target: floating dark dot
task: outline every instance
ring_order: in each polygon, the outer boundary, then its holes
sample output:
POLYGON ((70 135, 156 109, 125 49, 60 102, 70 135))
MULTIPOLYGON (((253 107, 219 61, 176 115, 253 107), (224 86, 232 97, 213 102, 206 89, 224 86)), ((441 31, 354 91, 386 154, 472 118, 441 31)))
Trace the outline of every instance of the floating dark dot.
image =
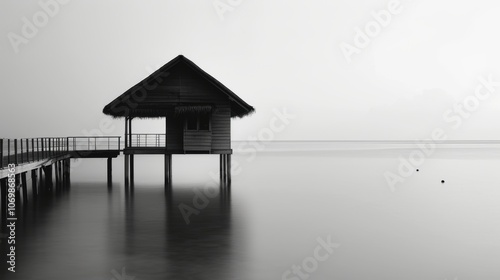
POLYGON ((445 180, 441 180, 441 183, 445 183, 445 180))
POLYGON ((417 172, 419 172, 419 169, 416 169, 417 172))

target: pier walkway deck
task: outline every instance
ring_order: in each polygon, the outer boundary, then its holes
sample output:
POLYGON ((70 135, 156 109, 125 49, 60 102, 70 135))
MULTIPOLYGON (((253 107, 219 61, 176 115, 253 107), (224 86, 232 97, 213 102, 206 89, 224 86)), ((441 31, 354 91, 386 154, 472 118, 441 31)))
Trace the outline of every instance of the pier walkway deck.
POLYGON ((116 158, 122 151, 120 141, 120 136, 96 136, 88 137, 74 136, 72 137, 50 137, 23 139, 0 139, 0 179, 6 178, 10 172, 7 167, 11 164, 15 164, 15 174, 21 173, 51 165, 61 160, 73 158, 116 158))

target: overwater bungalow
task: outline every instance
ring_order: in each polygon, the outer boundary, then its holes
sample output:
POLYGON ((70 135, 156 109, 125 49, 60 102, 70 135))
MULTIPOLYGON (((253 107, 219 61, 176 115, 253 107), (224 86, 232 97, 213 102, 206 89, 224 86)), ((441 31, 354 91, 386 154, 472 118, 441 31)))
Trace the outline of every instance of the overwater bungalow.
POLYGON ((125 174, 126 184, 133 180, 134 155, 141 154, 163 154, 165 158, 165 186, 171 185, 172 171, 172 154, 213 154, 220 155, 221 182, 230 184, 231 140, 231 118, 241 118, 254 112, 254 108, 217 80, 184 56, 179 55, 143 80, 135 85, 104 107, 103 113, 116 118, 125 118, 125 146, 123 151, 125 156, 125 174), (136 118, 165 118, 165 132, 152 134, 133 134, 132 120, 136 118))

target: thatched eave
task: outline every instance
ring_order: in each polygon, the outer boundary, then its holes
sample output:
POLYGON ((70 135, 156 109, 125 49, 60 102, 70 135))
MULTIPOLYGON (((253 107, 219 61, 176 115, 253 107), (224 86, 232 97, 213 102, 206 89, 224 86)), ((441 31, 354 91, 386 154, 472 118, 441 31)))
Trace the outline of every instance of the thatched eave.
MULTIPOLYGON (((183 63, 200 75, 204 79, 210 83, 229 98, 231 110, 231 117, 243 117, 254 112, 256 110, 244 101, 233 92, 213 77, 207 73, 191 61, 183 56, 179 55, 156 71, 145 79, 132 87, 103 108, 103 113, 116 118, 125 117, 154 118, 165 117, 175 107, 172 105, 182 105, 180 104, 172 104, 168 105, 162 104, 142 104, 141 101, 136 101, 138 95, 147 92, 149 85, 160 77, 165 77, 169 75, 169 70, 179 63, 183 63)), ((198 105, 189 105, 182 109, 177 109, 179 112, 183 110, 187 112, 206 111, 209 107, 201 107, 198 105)))

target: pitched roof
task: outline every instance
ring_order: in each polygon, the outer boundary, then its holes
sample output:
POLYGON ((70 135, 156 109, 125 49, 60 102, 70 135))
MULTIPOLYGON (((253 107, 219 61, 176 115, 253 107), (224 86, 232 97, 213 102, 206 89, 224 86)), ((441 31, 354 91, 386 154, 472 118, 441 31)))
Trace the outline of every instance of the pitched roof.
POLYGON ((146 78, 135 85, 104 107, 103 113, 115 117, 123 117, 127 116, 136 117, 161 117, 165 116, 166 108, 152 105, 148 106, 148 108, 139 108, 136 106, 132 106, 130 101, 133 94, 140 90, 147 92, 148 84, 170 70, 175 66, 181 63, 186 65, 215 87, 220 92, 224 94, 229 98, 231 110, 231 117, 243 117, 255 111, 254 108, 239 97, 233 92, 190 60, 182 55, 179 55, 146 78))

